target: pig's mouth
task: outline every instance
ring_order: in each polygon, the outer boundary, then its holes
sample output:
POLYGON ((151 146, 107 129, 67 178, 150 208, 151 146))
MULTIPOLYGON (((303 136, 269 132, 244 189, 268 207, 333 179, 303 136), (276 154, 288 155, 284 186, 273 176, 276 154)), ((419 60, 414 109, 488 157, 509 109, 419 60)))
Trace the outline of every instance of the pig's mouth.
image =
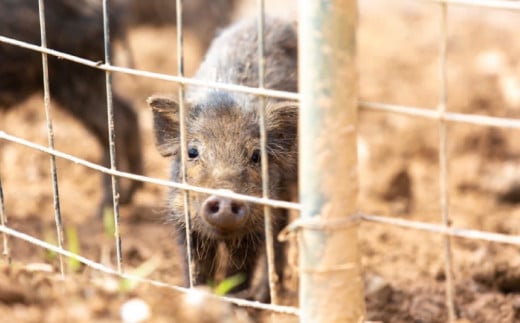
POLYGON ((203 219, 202 222, 204 229, 205 234, 210 237, 220 240, 232 240, 243 237, 243 236, 247 235, 247 231, 244 224, 238 227, 230 228, 224 228, 213 225, 209 223, 203 219))

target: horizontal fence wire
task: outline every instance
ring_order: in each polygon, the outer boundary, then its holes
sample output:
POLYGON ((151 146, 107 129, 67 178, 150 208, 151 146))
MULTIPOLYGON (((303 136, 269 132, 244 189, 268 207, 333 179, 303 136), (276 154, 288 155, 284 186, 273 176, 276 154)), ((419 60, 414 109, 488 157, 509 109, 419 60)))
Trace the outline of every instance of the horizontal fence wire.
POLYGON ((448 227, 444 225, 417 221, 408 220, 400 218, 395 218, 384 216, 365 214, 362 213, 358 216, 364 221, 390 225, 405 228, 441 234, 444 235, 475 240, 482 240, 486 241, 520 246, 520 236, 516 235, 511 235, 474 230, 462 228, 448 227))
MULTIPOLYGON (((149 183, 209 194, 213 194, 224 197, 275 207, 291 209, 300 211, 300 204, 291 202, 259 198, 223 190, 210 189, 149 177, 110 169, 68 154, 10 135, 0 130, 0 138, 12 142, 56 156, 86 167, 108 174, 149 183)), ((361 213, 358 217, 365 221, 386 224, 435 233, 450 235, 456 237, 479 240, 516 245, 520 245, 520 236, 501 234, 461 228, 447 227, 438 224, 428 223, 361 213)))
MULTIPOLYGON (((299 101, 300 97, 298 93, 258 88, 215 82, 202 81, 186 77, 175 76, 171 75, 111 65, 107 65, 102 62, 97 62, 55 50, 45 48, 32 44, 0 35, 0 42, 1 42, 47 54, 81 64, 87 66, 103 70, 161 80, 174 82, 187 85, 192 85, 222 89, 250 94, 290 100, 299 101)), ((365 110, 387 112, 429 119, 436 120, 444 120, 448 122, 462 123, 486 126, 507 128, 520 129, 520 119, 495 117, 490 116, 447 112, 441 114, 436 110, 424 107, 415 107, 409 106, 366 101, 360 100, 359 105, 361 111, 365 110)), ((423 1, 435 1, 433 0, 420 0, 423 1)))
POLYGON ((480 115, 474 115, 450 112, 445 112, 441 113, 437 110, 432 110, 432 109, 390 104, 374 102, 360 101, 360 107, 362 110, 386 112, 414 117, 419 117, 438 121, 439 120, 456 123, 462 123, 475 125, 495 127, 515 129, 520 129, 520 119, 510 118, 504 118, 480 115))
POLYGON ((3 36, 0 36, 0 41, 9 44, 54 56, 58 58, 67 60, 87 66, 100 69, 106 71, 117 72, 132 75, 161 80, 174 82, 186 85, 195 85, 204 87, 208 87, 257 95, 262 95, 272 97, 298 101, 300 96, 297 93, 267 89, 262 89, 251 87, 232 84, 228 84, 216 82, 203 81, 191 78, 159 73, 151 72, 105 64, 101 61, 94 61, 51 49, 44 48, 40 46, 3 36))
POLYGON ((185 293, 200 293, 206 296, 240 306, 247 307, 285 314, 294 315, 299 315, 299 309, 294 307, 266 304, 254 301, 250 301, 236 298, 219 296, 205 292, 169 284, 159 281, 145 278, 135 275, 124 273, 118 271, 82 256, 24 233, 5 226, 0 226, 0 232, 25 241, 45 249, 76 260, 91 268, 107 274, 134 281, 147 283, 155 286, 168 288, 185 293))
MULTIPOLYGON (((175 82, 183 84, 202 86, 257 95, 262 95, 277 98, 282 98, 290 100, 299 101, 300 97, 298 93, 256 88, 215 82, 207 82, 189 78, 122 67, 111 65, 109 66, 102 63, 89 60, 54 50, 43 48, 39 46, 2 36, 0 36, 0 42, 4 42, 9 44, 55 56, 64 59, 95 68, 150 78, 175 82)), ((520 119, 493 117, 491 116, 446 112, 440 115, 438 111, 423 107, 416 107, 375 102, 366 101, 360 100, 359 107, 363 110, 370 110, 395 113, 405 115, 437 120, 441 119, 451 122, 464 123, 487 126, 520 129, 520 119)))
POLYGON ((262 198, 232 192, 228 190, 204 188, 192 185, 175 182, 167 180, 159 179, 111 169, 100 165, 57 150, 52 149, 12 135, 8 134, 4 131, 0 131, 0 138, 12 142, 46 153, 62 158, 105 174, 112 175, 133 180, 175 188, 213 195, 265 205, 271 206, 277 208, 283 208, 287 209, 300 210, 300 204, 286 201, 262 198))
POLYGON ((422 2, 428 2, 441 3, 451 5, 471 6, 476 7, 481 7, 493 9, 518 10, 520 10, 520 2, 516 1, 488 0, 416 0, 422 2))

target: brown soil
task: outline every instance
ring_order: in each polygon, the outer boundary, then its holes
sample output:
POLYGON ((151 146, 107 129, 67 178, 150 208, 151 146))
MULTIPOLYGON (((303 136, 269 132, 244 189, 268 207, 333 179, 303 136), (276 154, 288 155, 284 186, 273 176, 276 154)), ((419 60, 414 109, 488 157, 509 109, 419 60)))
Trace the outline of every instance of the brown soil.
MULTIPOLYGON (((211 302, 199 308, 178 292, 146 284, 127 290, 118 286, 120 280, 84 267, 74 271, 66 259, 67 274, 64 280, 60 278, 56 256, 28 243, 11 238, 10 247, 13 264, 0 266, 0 321, 33 322, 119 322, 121 305, 134 297, 149 304, 153 323, 203 319, 189 316, 198 313, 219 323, 225 318, 246 322, 256 315, 211 302)), ((439 144, 438 124, 433 121, 364 110, 360 114, 360 210, 365 213, 441 224, 438 150, 439 144)), ((439 101, 439 49, 440 9, 438 5, 404 2, 388 7, 385 1, 363 0, 360 8, 359 47, 360 91, 362 100, 411 105, 435 110, 439 101)), ((449 111, 515 118, 520 116, 520 43, 516 38, 520 20, 513 13, 473 8, 450 7, 448 23, 447 89, 449 111)), ((446 322, 445 285, 443 236, 371 223, 363 223, 360 228, 362 259, 366 274, 367 318, 372 321, 391 322, 446 322)), ((515 144, 516 130, 458 124, 448 124, 449 212, 453 226, 514 235, 520 232, 520 172, 515 162, 520 154, 520 146, 515 144)), ((462 322, 520 322, 520 259, 517 247, 484 241, 453 238, 452 245, 456 311, 462 322)), ((48 156, 4 141, 0 145, 0 171, 9 226, 49 242, 56 241, 48 156)), ((129 206, 122 207, 121 227, 124 268, 129 273, 143 263, 153 261, 154 271, 147 277, 174 284, 181 284, 180 262, 171 227, 164 223, 163 210, 166 188, 146 184, 129 206)), ((60 198, 66 231, 77 229, 81 255, 114 267, 115 245, 95 216, 100 196, 100 177, 95 172, 58 158, 60 198)), ((151 115, 145 105, 145 97, 157 92, 174 92, 175 84, 117 74, 115 85, 132 100, 139 111, 144 144, 146 175, 162 178, 168 177, 168 165, 154 149, 152 134, 151 115)), ((176 73, 175 28, 134 28, 129 36, 138 68, 167 73, 176 73)), ((0 129, 41 144, 47 144, 41 93, 0 116, 0 129)), ((53 109, 56 148, 94 162, 99 161, 101 153, 97 144, 78 122, 58 109, 53 109)), ((186 36, 186 74, 193 74, 201 57, 201 48, 192 34, 186 36)), ((283 298, 285 304, 297 304, 297 294, 293 280, 283 298)), ((296 321, 294 317, 276 316, 275 321, 296 321)), ((124 65, 127 59, 120 54, 119 62, 124 65)))

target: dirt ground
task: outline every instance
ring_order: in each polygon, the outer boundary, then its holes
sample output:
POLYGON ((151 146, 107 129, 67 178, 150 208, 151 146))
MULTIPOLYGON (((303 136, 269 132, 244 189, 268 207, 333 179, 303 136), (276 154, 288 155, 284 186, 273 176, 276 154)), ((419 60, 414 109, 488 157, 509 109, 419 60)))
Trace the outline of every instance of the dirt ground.
MULTIPOLYGON (((193 321, 200 322, 247 322, 258 315, 207 300, 203 306, 182 294, 168 289, 141 284, 134 288, 122 288, 118 280, 85 267, 76 268, 66 260, 66 279, 60 279, 56 255, 12 237, 9 243, 13 265, 0 264, 0 322, 121 322, 121 307, 130 300, 139 299, 149 305, 151 322, 193 321)), ((361 100, 407 105, 436 110, 440 99, 439 44, 441 10, 438 5, 411 1, 394 1, 390 7, 386 1, 364 0, 360 2, 358 49, 361 100)), ((439 126, 434 121, 362 110, 360 114, 360 212, 433 223, 441 223, 439 175, 439 126)), ((520 117, 520 42, 517 31, 520 26, 520 13, 469 7, 451 7, 448 11, 447 104, 448 111, 512 118, 520 117)), ((363 223, 360 228, 360 242, 366 278, 367 320, 383 322, 446 322, 444 257, 443 236, 371 223, 363 223)), ((449 214, 454 227, 516 235, 520 230, 520 168, 515 164, 520 154, 520 146, 514 142, 519 130, 451 123, 448 127, 449 214)), ((461 322, 520 322, 520 265, 519 248, 510 245, 456 238, 451 240, 456 310, 461 322)), ((49 242, 56 240, 48 156, 2 140, 0 144, 0 172, 9 226, 49 242)), ((121 208, 121 227, 124 270, 131 273, 144 263, 152 267, 150 278, 174 284, 181 284, 180 262, 171 227, 164 222, 165 187, 146 184, 130 205, 121 208)), ((63 220, 67 232, 66 247, 71 248, 77 230, 79 254, 114 267, 115 245, 95 216, 100 194, 100 175, 79 165, 58 159, 58 172, 63 220)), ((167 179, 168 167, 153 146, 151 115, 145 104, 145 97, 158 92, 174 92, 175 84, 123 75, 117 75, 114 83, 132 101, 139 112, 144 143, 146 175, 167 179)), ((138 68, 165 73, 176 73, 175 31, 173 27, 131 29, 130 40, 138 68)), ((0 116, 0 130, 46 145, 46 132, 41 93, 0 116)), ((56 148, 97 163, 102 155, 97 143, 79 123, 56 108, 53 112, 56 148)), ((192 75, 203 53, 194 34, 186 34, 186 75, 192 75)), ((296 305, 297 294, 294 281, 284 295, 283 303, 296 305)), ((278 315, 272 321, 296 321, 295 317, 278 315)), ((127 61, 121 48, 116 58, 123 66, 127 61)), ((278 1, 271 11, 277 11, 289 2, 278 1)), ((236 13, 240 16, 248 12, 246 6, 236 13)), ((264 314, 261 321, 270 321, 271 316, 264 314)))

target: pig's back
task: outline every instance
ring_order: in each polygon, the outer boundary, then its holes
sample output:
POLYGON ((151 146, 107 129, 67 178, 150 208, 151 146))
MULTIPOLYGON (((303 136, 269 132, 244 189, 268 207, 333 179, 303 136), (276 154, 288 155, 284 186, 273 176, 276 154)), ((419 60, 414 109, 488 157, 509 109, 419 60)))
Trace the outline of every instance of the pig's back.
MULTIPOLYGON (((255 87, 259 87, 257 19, 248 19, 239 22, 223 31, 212 43, 195 77, 201 80, 221 82, 255 87)), ((270 89, 297 92, 297 35, 293 24, 274 17, 266 17, 264 27, 264 52, 265 62, 264 87, 270 89)), ((191 91, 199 91, 197 88, 191 91)))

